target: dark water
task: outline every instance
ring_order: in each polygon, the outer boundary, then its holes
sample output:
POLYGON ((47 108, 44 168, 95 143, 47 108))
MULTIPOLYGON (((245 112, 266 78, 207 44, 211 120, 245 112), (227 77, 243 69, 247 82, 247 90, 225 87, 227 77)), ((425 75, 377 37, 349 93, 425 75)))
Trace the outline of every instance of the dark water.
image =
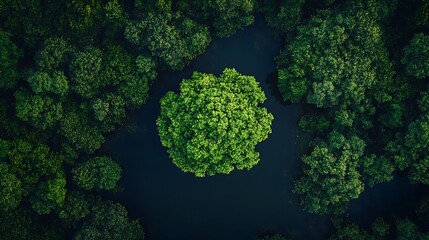
MULTIPOLYGON (((106 152, 121 163, 124 171, 121 183, 125 190, 114 197, 126 206, 132 217, 139 217, 148 238, 154 240, 184 239, 188 240, 199 239, 213 240, 226 239, 242 240, 255 239, 261 234, 276 232, 286 234, 296 239, 326 239, 333 230, 328 218, 305 213, 299 203, 298 197, 292 193, 293 181, 299 176, 301 163, 299 159, 306 144, 305 137, 298 132, 297 122, 303 111, 303 107, 298 105, 283 105, 275 96, 275 88, 268 79, 275 71, 274 57, 279 53, 281 46, 280 40, 272 34, 261 18, 258 18, 253 26, 249 27, 230 38, 214 40, 206 52, 192 63, 188 70, 181 73, 168 74, 160 77, 152 88, 147 104, 132 115, 136 122, 134 132, 130 133, 124 128, 113 135, 104 147, 106 152), (177 92, 182 79, 190 77, 193 71, 197 71, 218 74, 226 67, 236 69, 243 74, 255 76, 268 97, 264 105, 275 117, 272 127, 273 132, 267 140, 256 147, 262 157, 260 163, 249 171, 234 171, 228 175, 218 175, 213 177, 197 178, 190 174, 186 174, 172 164, 165 149, 160 142, 155 123, 159 110, 159 100, 169 91, 177 92)), ((365 211, 372 209, 365 205, 367 201, 371 201, 379 195, 377 190, 372 194, 371 189, 366 196, 352 204, 351 215, 358 219, 366 219, 365 211)))
POLYGON ((378 184, 373 187, 365 186, 365 190, 358 199, 351 201, 349 209, 349 216, 360 225, 365 227, 370 225, 377 217, 390 217, 394 216, 401 217, 408 217, 412 218, 415 217, 415 211, 416 205, 421 198, 428 194, 428 188, 422 184, 411 184, 407 177, 396 177, 395 179, 387 183, 378 184))

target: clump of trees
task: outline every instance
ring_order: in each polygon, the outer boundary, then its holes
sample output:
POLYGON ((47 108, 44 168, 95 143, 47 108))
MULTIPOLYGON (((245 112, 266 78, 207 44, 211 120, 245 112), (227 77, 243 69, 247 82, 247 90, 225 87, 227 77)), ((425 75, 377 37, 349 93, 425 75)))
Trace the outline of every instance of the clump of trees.
POLYGON ((122 171, 119 164, 107 156, 100 155, 99 150, 108 135, 123 123, 128 110, 139 108, 146 102, 150 85, 154 82, 160 70, 180 70, 206 49, 213 36, 228 36, 253 22, 254 1, 221 1, 213 0, 196 3, 184 0, 177 1, 141 0, 132 1, 104 0, 85 1, 5 0, 0 2, 0 219, 0 239, 62 239, 74 232, 75 239, 142 239, 144 235, 138 222, 127 217, 127 211, 119 204, 102 200, 97 196, 100 191, 116 190, 122 171), (199 6, 204 11, 194 11, 199 6))
POLYGON ((183 13, 187 14, 190 18, 197 19, 201 22, 206 24, 211 27, 216 36, 223 37, 229 36, 235 33, 236 31, 252 24, 254 20, 254 18, 252 14, 255 8, 255 0, 233 0, 229 1, 217 0, 211 0, 209 1, 178 1, 178 7, 183 13))
POLYGON ((294 35, 297 27, 300 23, 302 19, 303 11, 305 0, 284 0, 280 1, 272 0, 265 0, 260 3, 259 9, 264 15, 267 24, 277 32, 283 36, 286 40, 290 41, 294 35))
MULTIPOLYGON (((392 94, 387 87, 393 82, 393 68, 384 45, 380 22, 387 17, 382 14, 389 10, 388 5, 369 1, 352 2, 336 9, 321 11, 309 19, 307 24, 299 27, 296 36, 278 58, 279 70, 278 85, 284 100, 294 103, 304 101, 324 110, 323 114, 304 116, 300 124, 306 130, 326 137, 314 141, 311 154, 303 156, 304 176, 296 182, 295 191, 302 195, 305 209, 314 213, 338 213, 343 212, 348 201, 357 198, 364 188, 362 175, 360 171, 361 159, 364 158, 365 140, 361 134, 373 127, 372 117, 376 112, 376 106, 380 104, 390 104, 393 100, 392 94)), ((383 181, 383 177, 376 180, 383 181)))
MULTIPOLYGON (((310 105, 308 113, 301 118, 299 126, 314 137, 307 154, 302 157, 303 165, 303 174, 296 182, 294 191, 300 195, 305 211, 321 214, 341 214, 345 212, 349 201, 358 198, 366 185, 372 186, 378 183, 391 181, 398 171, 405 171, 413 182, 428 184, 428 166, 426 146, 427 118, 426 104, 428 97, 425 88, 427 84, 421 81, 427 78, 427 53, 428 37, 422 33, 422 22, 425 18, 424 1, 416 1, 411 6, 404 1, 366 1, 347 1, 332 5, 332 1, 316 4, 305 1, 287 5, 287 1, 264 1, 268 4, 281 6, 275 10, 269 8, 263 11, 269 24, 281 34, 286 34, 287 45, 277 58, 278 66, 278 87, 285 102, 293 103, 305 103, 310 105), (403 22, 400 26, 392 27, 393 22, 403 22), (288 11, 295 14, 283 14, 288 11), (419 107, 413 109, 410 104, 419 107)), ((351 225, 350 232, 355 232, 356 228, 351 225)))
POLYGON ((211 176, 218 173, 228 174, 234 169, 250 169, 259 162, 259 154, 254 149, 257 144, 266 139, 271 131, 271 125, 273 117, 266 109, 259 106, 266 98, 264 93, 258 85, 254 77, 242 75, 234 69, 225 69, 219 77, 209 74, 195 72, 190 79, 182 81, 179 94, 168 92, 161 100, 161 111, 157 121, 158 129, 162 144, 167 147, 174 164, 186 172, 193 172, 197 177, 211 176))
POLYGON ((302 157, 303 165, 304 176, 296 181, 295 192, 301 194, 305 209, 310 212, 323 214, 332 212, 337 213, 342 213, 349 200, 357 198, 364 188, 360 173, 358 172, 359 160, 363 157, 365 142, 356 136, 346 137, 337 131, 333 131, 328 136, 327 141, 319 140, 315 145, 311 153, 302 157))
MULTIPOLYGON (((429 4, 427 0, 363 1, 267 0, 209 0, 205 1, 137 0, 133 1, 103 0, 86 1, 82 0, 2 0, 0 4, 0 239, 60 239, 72 232, 75 239, 142 239, 144 235, 138 222, 128 218, 126 209, 119 204, 104 200, 97 195, 101 191, 116 189, 122 172, 118 163, 98 151, 109 134, 123 123, 128 110, 138 108, 146 102, 149 88, 161 70, 180 70, 205 51, 213 37, 229 36, 252 23, 254 10, 262 11, 268 24, 286 40, 287 45, 278 57, 278 86, 285 102, 310 104, 309 112, 300 119, 299 126, 315 137, 303 159, 303 175, 296 181, 295 192, 299 194, 307 211, 320 214, 339 214, 345 211, 349 200, 357 198, 365 187, 392 180, 397 172, 408 175, 413 182, 429 185, 428 134, 429 125, 427 84, 428 72, 428 38, 429 4)), ((235 169, 249 169, 260 160, 254 146, 268 137, 273 116, 258 105, 266 98, 254 79, 227 69, 220 77, 199 73, 184 81, 181 94, 170 93, 162 100, 162 112, 158 121, 162 143, 169 148, 173 162, 185 171, 201 176, 229 172, 235 169)), ((333 239, 354 239, 359 235, 379 239, 386 236, 386 224, 377 220, 371 232, 351 224, 338 232, 333 239)), ((427 237, 419 224, 403 218, 388 228, 395 228, 401 239, 415 239, 427 237)))
POLYGON ((403 55, 402 62, 405 66, 405 70, 408 75, 415 77, 419 79, 423 79, 429 76, 429 36, 422 33, 417 33, 410 42, 404 49, 404 53, 403 55))

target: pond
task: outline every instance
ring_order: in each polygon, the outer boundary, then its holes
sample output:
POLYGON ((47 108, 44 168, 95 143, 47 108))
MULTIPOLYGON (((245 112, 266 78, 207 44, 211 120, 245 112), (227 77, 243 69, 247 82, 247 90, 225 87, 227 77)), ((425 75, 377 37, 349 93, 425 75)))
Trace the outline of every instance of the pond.
MULTIPOLYGON (((276 232, 286 234, 296 239, 326 239, 333 230, 329 218, 306 213, 302 209, 298 196, 292 193, 293 182, 300 174, 300 158, 307 143, 306 137, 298 131, 297 123, 303 112, 303 105, 286 105, 279 101, 275 85, 269 81, 276 69, 275 58, 282 46, 281 42, 268 28, 261 17, 257 17, 254 25, 248 27, 231 37, 223 39, 215 39, 204 54, 199 57, 185 70, 179 73, 168 73, 160 76, 152 87, 147 104, 140 109, 130 114, 136 123, 131 133, 126 127, 114 133, 104 146, 104 151, 120 162, 123 169, 121 185, 125 190, 112 197, 127 207, 131 216, 140 218, 148 239, 157 240, 205 239, 209 240, 230 239, 239 240, 256 239, 260 234, 276 232), (219 75, 225 68, 235 68, 242 74, 255 76, 268 98, 264 105, 274 116, 272 128, 273 132, 268 139, 257 146, 262 161, 249 171, 234 171, 230 174, 196 179, 193 174, 184 173, 171 162, 165 149, 160 142, 155 122, 160 110, 159 101, 168 91, 178 92, 179 85, 182 80, 190 77, 194 70, 219 75)), ((364 199, 363 203, 358 200, 352 204, 351 215, 358 219, 366 218, 362 211, 368 210, 368 200, 373 199, 372 195, 381 192, 374 188, 364 199)))

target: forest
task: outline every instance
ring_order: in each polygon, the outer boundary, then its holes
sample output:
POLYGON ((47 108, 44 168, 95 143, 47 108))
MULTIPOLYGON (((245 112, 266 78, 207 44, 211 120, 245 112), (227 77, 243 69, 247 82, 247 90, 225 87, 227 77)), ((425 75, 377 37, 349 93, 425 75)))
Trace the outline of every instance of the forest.
MULTIPOLYGON (((285 106, 303 106, 298 121, 280 123, 294 127, 308 139, 299 160, 299 174, 293 178, 292 194, 299 202, 302 213, 329 218, 328 232, 319 235, 317 239, 347 240, 374 239, 422 240, 429 239, 429 108, 429 48, 429 0, 71 0, 0 0, 0 239, 8 240, 29 239, 121 240, 158 239, 147 224, 151 219, 143 219, 115 197, 128 189, 120 182, 128 173, 123 160, 109 154, 103 146, 121 129, 132 128, 133 114, 145 107, 163 76, 185 71, 219 39, 226 40, 254 25, 257 18, 261 18, 281 44, 281 50, 276 53, 273 92, 278 94, 278 101, 285 106), (413 204, 413 209, 405 216, 383 215, 361 225, 349 217, 350 203, 359 199, 366 190, 405 177, 411 184, 419 187, 419 199, 413 204)), ((265 103, 270 94, 261 87, 265 81, 231 65, 220 73, 193 71, 190 77, 181 79, 179 91, 169 91, 156 103, 159 113, 154 124, 159 138, 147 140, 162 145, 169 158, 164 160, 182 174, 200 180, 250 173, 263 163, 270 160, 257 150, 276 133, 275 121, 281 119, 265 103)), ((281 240, 306 239, 294 230, 284 231, 253 229, 258 233, 251 240, 281 240)), ((174 236, 170 239, 190 239, 180 236, 174 236)), ((289 156, 280 156, 285 162, 289 156)), ((147 138, 143 130, 140 137, 147 138)))

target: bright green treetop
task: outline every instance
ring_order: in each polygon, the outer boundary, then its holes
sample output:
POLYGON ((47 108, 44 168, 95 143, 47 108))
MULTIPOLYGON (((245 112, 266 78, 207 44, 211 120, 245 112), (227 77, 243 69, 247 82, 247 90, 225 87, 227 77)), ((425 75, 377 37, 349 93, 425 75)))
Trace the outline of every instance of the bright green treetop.
POLYGON ((182 81, 179 95, 169 91, 161 100, 161 112, 157 121, 158 129, 162 144, 167 147, 174 164, 186 172, 191 172, 200 177, 207 175, 211 176, 217 173, 229 174, 234 168, 241 169, 249 169, 259 162, 259 153, 254 150, 256 144, 266 139, 271 131, 271 125, 273 117, 266 109, 258 106, 266 100, 265 95, 253 76, 243 76, 234 69, 225 69, 219 77, 209 74, 195 72, 191 79, 182 81))

